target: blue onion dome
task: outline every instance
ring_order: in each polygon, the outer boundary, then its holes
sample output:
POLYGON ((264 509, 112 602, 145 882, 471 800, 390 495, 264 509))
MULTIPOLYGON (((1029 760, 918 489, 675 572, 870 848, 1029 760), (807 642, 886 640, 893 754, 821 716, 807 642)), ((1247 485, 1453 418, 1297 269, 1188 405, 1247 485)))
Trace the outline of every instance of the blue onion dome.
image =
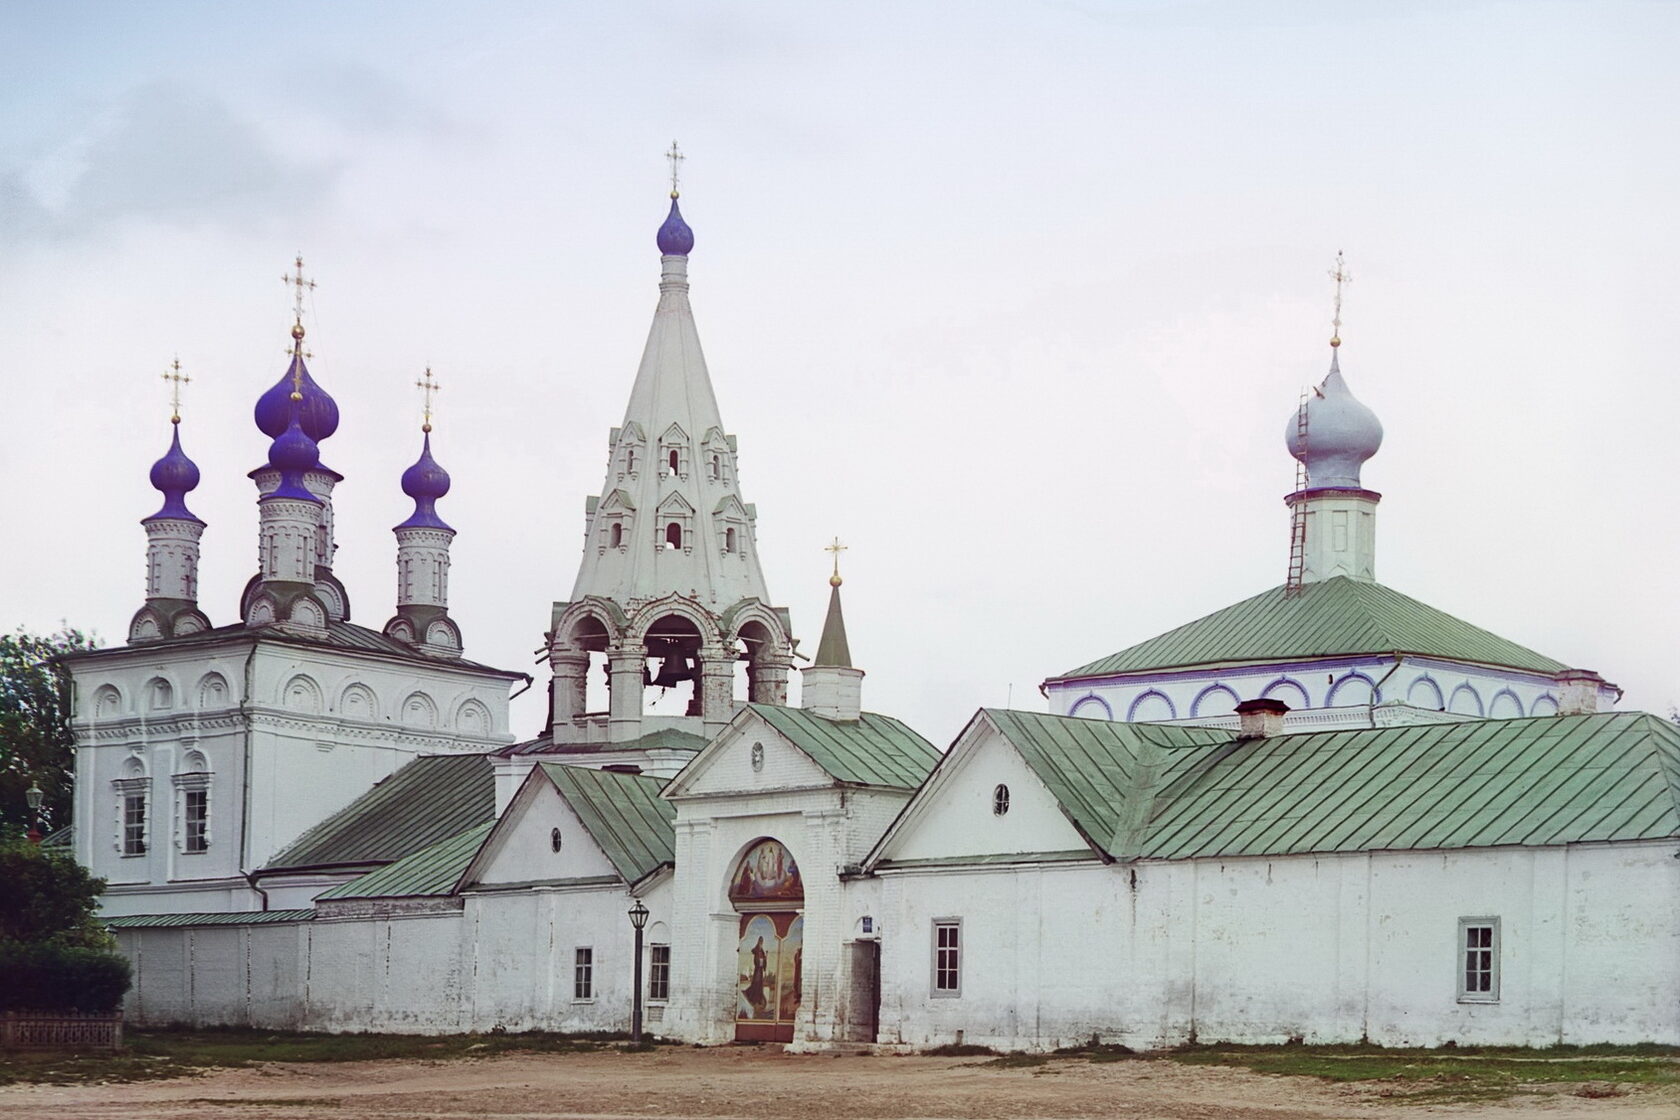
POLYGON ((1360 489, 1360 466, 1380 449, 1384 431, 1374 412, 1352 395, 1341 375, 1338 359, 1333 352, 1330 373, 1306 403, 1306 421, 1304 438, 1298 413, 1290 417, 1286 430, 1286 444, 1291 455, 1306 465, 1309 488, 1360 489))
POLYGON ((300 421, 301 408, 294 408, 288 427, 272 442, 269 453, 269 466, 281 472, 280 486, 267 497, 274 498, 289 498, 320 502, 317 498, 304 487, 302 479, 305 472, 319 467, 318 444, 302 429, 300 421))
POLYGON ((174 426, 171 448, 167 453, 153 464, 150 471, 150 484, 162 493, 165 499, 162 508, 146 520, 169 519, 196 521, 203 524, 185 505, 185 495, 196 488, 200 481, 200 469, 185 454, 181 447, 178 420, 174 426))
POLYGON ((673 193, 669 214, 663 225, 659 228, 657 236, 658 247, 663 255, 687 256, 692 250, 694 243, 694 234, 681 215, 676 195, 673 193))
POLYGON ((422 453, 417 461, 404 472, 401 478, 401 487, 404 493, 414 500, 415 508, 410 517, 395 528, 430 528, 454 531, 435 512, 435 502, 449 492, 451 481, 447 472, 431 455, 428 432, 424 438, 422 453))
MULTIPOLYGON (((292 404, 291 396, 295 383, 302 396, 299 423, 303 433, 317 443, 333 436, 339 424, 339 411, 335 401, 310 376, 301 353, 294 352, 292 362, 285 375, 260 397, 254 409, 254 417, 257 427, 272 439, 277 439, 284 433, 291 420, 292 404)), ((300 328, 294 328, 294 335, 300 334, 300 328)))

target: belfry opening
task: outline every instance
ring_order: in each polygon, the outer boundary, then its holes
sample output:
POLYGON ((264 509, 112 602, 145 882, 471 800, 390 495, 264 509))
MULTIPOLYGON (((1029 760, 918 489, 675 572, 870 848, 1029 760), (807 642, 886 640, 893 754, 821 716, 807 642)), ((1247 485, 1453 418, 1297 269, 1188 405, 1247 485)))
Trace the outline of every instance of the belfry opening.
POLYGON ((803 885, 798 866, 786 848, 776 839, 765 838, 752 842, 737 864, 729 881, 728 898, 738 915, 735 1039, 739 1041, 792 1041, 803 986, 803 885))

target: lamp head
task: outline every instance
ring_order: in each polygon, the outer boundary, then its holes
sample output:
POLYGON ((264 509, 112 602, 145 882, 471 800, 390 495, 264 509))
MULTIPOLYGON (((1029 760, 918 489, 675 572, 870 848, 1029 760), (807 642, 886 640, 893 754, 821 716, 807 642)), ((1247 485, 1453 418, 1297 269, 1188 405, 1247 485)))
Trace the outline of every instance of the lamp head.
POLYGON ((637 899, 634 906, 628 911, 628 915, 634 928, 639 931, 646 927, 650 912, 641 899, 637 899))

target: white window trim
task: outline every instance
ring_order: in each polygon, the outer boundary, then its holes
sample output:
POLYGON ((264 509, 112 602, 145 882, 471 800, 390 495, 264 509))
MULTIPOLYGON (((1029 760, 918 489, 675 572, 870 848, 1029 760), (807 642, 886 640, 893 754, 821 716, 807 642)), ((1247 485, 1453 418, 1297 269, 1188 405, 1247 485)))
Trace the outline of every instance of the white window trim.
POLYGON ((212 829, 213 800, 209 796, 212 775, 206 771, 194 771, 172 775, 172 782, 176 790, 176 815, 175 840, 177 851, 183 855, 197 855, 206 854, 213 844, 212 829), (203 840, 203 847, 196 850, 187 848, 187 791, 204 791, 206 795, 203 840))
POLYGON ((1502 931, 1500 918, 1495 916, 1459 917, 1456 948, 1457 1002, 1467 1004, 1496 1004, 1500 1002, 1501 984, 1502 931), (1472 928, 1492 928, 1490 978, 1491 990, 1484 992, 1469 991, 1466 982, 1468 944, 1467 931, 1472 928))
POLYGON ((963 920, 959 917, 937 917, 930 920, 930 998, 960 998, 962 993, 962 981, 967 947, 966 938, 963 932, 963 920), (957 955, 955 972, 957 984, 955 988, 939 988, 939 930, 943 927, 954 927, 957 932, 957 942, 955 949, 957 955))
POLYGON ((122 859, 142 859, 150 853, 153 821, 155 817, 154 800, 151 794, 151 778, 147 775, 114 780, 112 784, 115 791, 116 810, 115 849, 122 859), (126 801, 131 796, 142 797, 144 814, 140 838, 142 851, 136 852, 127 851, 127 836, 126 801))
POLYGON ((663 1005, 669 1002, 670 997, 671 959, 669 943, 648 943, 648 970, 646 978, 648 992, 646 999, 649 1004, 663 1005), (652 996, 654 963, 653 950, 657 948, 662 948, 666 950, 665 970, 666 994, 661 997, 652 996))

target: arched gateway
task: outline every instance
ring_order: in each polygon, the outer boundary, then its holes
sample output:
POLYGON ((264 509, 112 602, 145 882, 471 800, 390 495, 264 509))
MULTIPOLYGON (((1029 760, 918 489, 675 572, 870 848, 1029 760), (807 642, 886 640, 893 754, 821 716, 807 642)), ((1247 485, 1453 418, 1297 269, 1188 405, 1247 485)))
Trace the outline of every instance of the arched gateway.
POLYGON ((736 1040, 791 1042, 801 996, 803 976, 803 884, 795 860, 780 842, 766 837, 751 844, 735 868, 729 884, 729 899, 739 915, 736 1040))

